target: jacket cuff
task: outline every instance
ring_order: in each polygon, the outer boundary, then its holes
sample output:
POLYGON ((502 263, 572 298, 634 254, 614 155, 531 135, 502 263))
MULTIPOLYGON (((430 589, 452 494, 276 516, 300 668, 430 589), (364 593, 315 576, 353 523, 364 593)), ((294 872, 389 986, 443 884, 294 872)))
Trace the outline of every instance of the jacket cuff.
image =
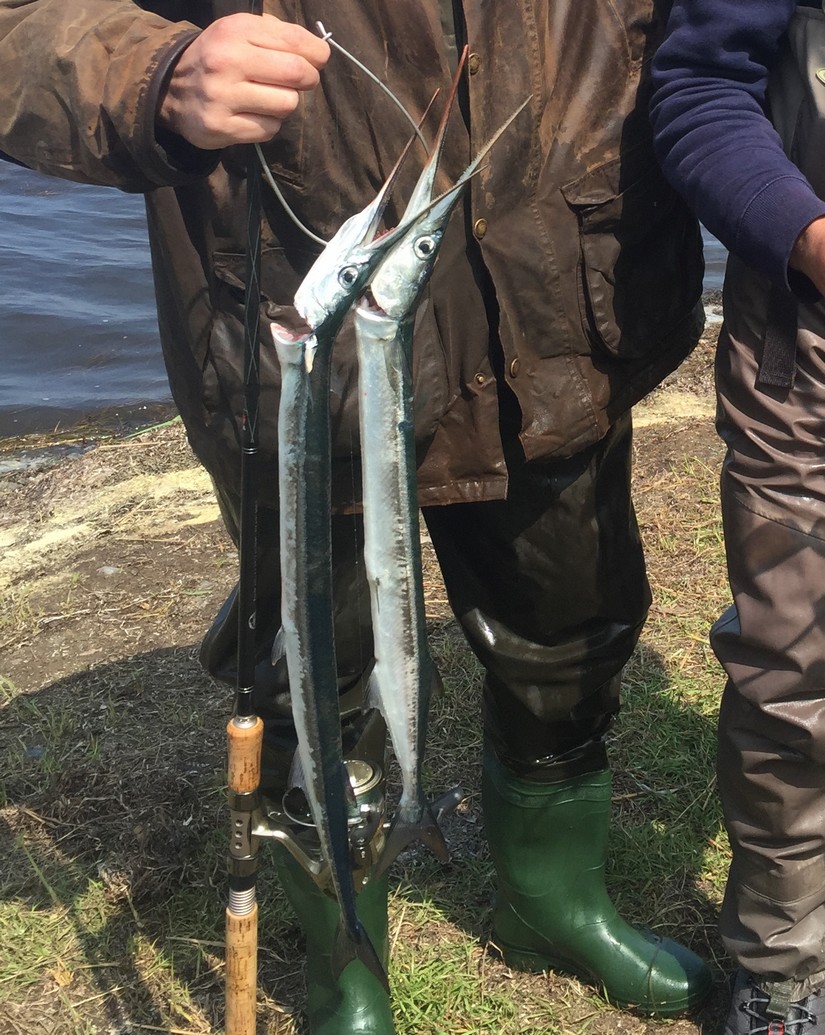
POLYGON ((156 123, 160 97, 182 52, 199 34, 199 30, 191 30, 176 38, 160 57, 147 89, 144 102, 145 116, 139 119, 139 124, 146 130, 143 151, 148 161, 147 173, 161 175, 163 184, 184 182, 210 174, 218 163, 221 151, 200 149, 181 136, 161 127, 156 123))
MULTIPOLYGON (((201 31, 191 25, 177 31, 171 37, 165 33, 162 41, 149 56, 145 51, 135 57, 136 67, 133 81, 139 84, 137 94, 133 94, 134 114, 132 119, 115 120, 128 127, 128 136, 124 141, 141 173, 151 186, 174 186, 188 183, 208 175, 219 162, 221 152, 200 150, 175 134, 158 129, 156 115, 161 92, 180 54, 201 31)), ((128 66, 131 59, 125 55, 122 60, 128 66)), ((118 74, 122 78, 125 71, 120 67, 118 74)))

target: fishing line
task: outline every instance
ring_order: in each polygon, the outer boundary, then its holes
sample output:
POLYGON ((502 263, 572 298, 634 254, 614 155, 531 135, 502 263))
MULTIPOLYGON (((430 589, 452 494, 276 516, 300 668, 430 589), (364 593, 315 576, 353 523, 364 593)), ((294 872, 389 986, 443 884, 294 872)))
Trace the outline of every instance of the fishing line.
MULTIPOLYGON (((425 153, 429 155, 429 149, 419 126, 392 90, 358 59, 335 40, 330 32, 325 29, 319 20, 315 25, 320 36, 356 66, 390 98, 403 114, 412 127, 416 136, 424 147, 425 153)), ((303 234, 316 243, 325 246, 328 242, 316 234, 303 223, 291 208, 273 175, 259 144, 253 144, 261 167, 270 187, 290 220, 303 234)))
POLYGON ((425 153, 429 155, 429 149, 417 123, 390 88, 383 82, 368 68, 334 39, 331 32, 326 31, 321 21, 316 21, 316 27, 320 36, 346 57, 362 71, 390 98, 403 114, 412 127, 425 150, 425 153))
POLYGON ((325 246, 328 242, 316 234, 303 224, 288 204, 275 179, 264 156, 260 144, 254 145, 261 167, 268 182, 288 217, 299 230, 316 243, 325 246))

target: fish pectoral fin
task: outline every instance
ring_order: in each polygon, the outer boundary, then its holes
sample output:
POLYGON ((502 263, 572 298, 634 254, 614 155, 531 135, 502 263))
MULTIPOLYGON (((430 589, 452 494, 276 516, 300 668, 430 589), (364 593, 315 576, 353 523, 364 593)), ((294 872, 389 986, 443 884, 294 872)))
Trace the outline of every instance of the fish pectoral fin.
POLYGON ((285 633, 282 625, 274 638, 271 655, 271 662, 273 666, 285 656, 285 633))
POLYGON ((385 966, 381 961, 365 929, 359 922, 354 932, 347 925, 345 918, 342 913, 338 928, 331 958, 331 967, 334 978, 337 980, 348 965, 356 960, 360 961, 380 983, 385 990, 389 993, 389 984, 385 966))
POLYGON ((425 803, 419 817, 414 820, 405 819, 400 814, 396 814, 390 827, 384 848, 373 872, 375 880, 380 877, 403 850, 414 842, 419 842, 426 846, 443 865, 450 862, 450 854, 443 833, 429 805, 425 803))
POLYGON ((381 694, 379 680, 377 677, 375 667, 368 678, 365 699, 365 708, 369 708, 376 709, 383 717, 386 722, 387 718, 381 694))

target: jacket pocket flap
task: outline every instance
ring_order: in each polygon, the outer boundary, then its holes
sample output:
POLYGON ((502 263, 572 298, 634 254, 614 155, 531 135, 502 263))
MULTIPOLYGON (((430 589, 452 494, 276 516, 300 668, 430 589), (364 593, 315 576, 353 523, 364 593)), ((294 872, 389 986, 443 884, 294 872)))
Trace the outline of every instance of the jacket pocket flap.
POLYGON ((632 360, 653 354, 691 311, 701 296, 703 267, 701 238, 697 222, 655 164, 647 169, 623 190, 617 191, 620 171, 618 162, 611 162, 564 186, 561 192, 578 218, 580 253, 580 303, 583 322, 593 341, 618 358, 632 360))

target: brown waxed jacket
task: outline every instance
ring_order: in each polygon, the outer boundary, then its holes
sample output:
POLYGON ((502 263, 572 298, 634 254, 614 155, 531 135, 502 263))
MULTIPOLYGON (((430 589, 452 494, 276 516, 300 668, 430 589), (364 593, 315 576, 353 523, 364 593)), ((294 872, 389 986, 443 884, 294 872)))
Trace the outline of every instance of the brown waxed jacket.
MULTIPOLYGON (((498 396, 509 387, 521 409, 521 442, 527 459, 567 456, 600 439, 611 423, 671 371, 693 346, 701 327, 701 246, 698 227, 655 166, 647 119, 649 63, 667 15, 668 0, 463 0, 463 24, 456 24, 451 0, 340 0, 265 0, 265 11, 313 27, 318 20, 390 86, 414 117, 423 112, 436 87, 448 87, 459 46, 466 39, 471 53, 461 110, 454 113, 442 168, 455 179, 473 154, 529 95, 531 103, 501 138, 451 223, 427 294, 418 309, 414 364, 421 504, 503 498, 508 483, 499 426, 498 396)), ((0 149, 41 171, 146 194, 161 334, 172 390, 197 455, 222 487, 238 491, 238 420, 242 410, 242 324, 245 232, 244 167, 240 151, 203 152, 155 132, 154 115, 165 74, 200 26, 246 5, 225 0, 0 0, 0 65, 7 91, 0 109, 0 149)), ((409 124, 380 90, 335 52, 320 83, 264 152, 296 214, 324 239, 374 195, 409 137, 409 124)), ((292 226, 264 182, 262 285, 265 303, 288 304, 318 248, 292 226)), ((334 348, 332 396, 336 501, 342 506, 357 492, 357 402, 354 345, 346 327, 334 348)), ((261 447, 265 473, 264 502, 274 505, 278 369, 265 318, 262 323, 261 447)), ((423 160, 420 151, 409 160, 388 222, 401 210, 423 160)))

